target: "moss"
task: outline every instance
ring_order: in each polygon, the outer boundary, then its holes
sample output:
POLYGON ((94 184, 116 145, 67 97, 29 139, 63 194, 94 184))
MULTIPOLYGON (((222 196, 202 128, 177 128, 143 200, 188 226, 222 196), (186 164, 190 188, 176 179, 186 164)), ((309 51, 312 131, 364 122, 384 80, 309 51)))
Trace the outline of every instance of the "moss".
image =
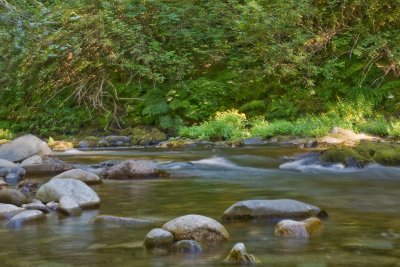
POLYGON ((158 143, 166 140, 167 138, 166 134, 157 129, 157 128, 145 126, 139 126, 132 129, 131 137, 132 139, 132 143, 136 145, 142 145, 144 146, 158 143))
POLYGON ((342 163, 346 165, 347 167, 349 164, 350 160, 354 159, 356 161, 357 165, 361 167, 366 165, 367 164, 373 160, 369 157, 365 157, 356 151, 354 148, 340 147, 339 148, 335 147, 336 148, 331 148, 322 153, 321 158, 322 162, 335 163, 342 163))

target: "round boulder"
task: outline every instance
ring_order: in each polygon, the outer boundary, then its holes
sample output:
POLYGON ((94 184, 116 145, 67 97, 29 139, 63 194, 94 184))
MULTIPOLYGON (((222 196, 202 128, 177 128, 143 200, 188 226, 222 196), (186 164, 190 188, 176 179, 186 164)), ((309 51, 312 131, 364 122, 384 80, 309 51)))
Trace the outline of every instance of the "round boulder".
POLYGON ((248 265, 253 265, 257 263, 257 260, 254 255, 250 254, 247 253, 245 245, 242 243, 237 243, 232 249, 227 257, 224 261, 226 263, 240 265, 245 265, 250 264, 248 265))
POLYGON ((308 204, 294 200, 288 199, 280 199, 276 200, 252 200, 242 201, 235 204, 230 207, 223 213, 222 218, 224 220, 243 220, 260 219, 264 218, 269 219, 294 218, 304 218, 312 216, 317 216, 321 217, 326 216, 325 210, 324 212, 318 207, 308 204))
POLYGON ((81 208, 89 208, 98 207, 100 204, 100 199, 96 193, 91 188, 81 181, 74 179, 70 179, 53 179, 48 182, 40 187, 36 195, 36 199, 38 199, 46 203, 53 201, 59 201, 64 196, 68 196, 75 200, 81 208))
POLYGON ((109 168, 104 169, 100 172, 100 176, 107 179, 116 179, 121 180, 125 179, 146 178, 154 178, 168 175, 163 171, 158 169, 158 164, 152 161, 146 160, 126 160, 119 164, 113 166, 109 168))
POLYGON ((74 169, 67 171, 60 174, 52 178, 53 179, 63 179, 70 178, 82 181, 83 182, 90 185, 95 184, 100 184, 103 182, 101 178, 97 175, 91 172, 85 170, 79 169, 74 169))
POLYGON ((6 224, 7 227, 17 228, 29 223, 35 223, 40 222, 46 219, 46 215, 42 212, 37 210, 26 210, 13 216, 6 224))
POLYGON ((18 165, 11 161, 3 159, 0 159, 0 168, 13 168, 18 167, 18 165))
POLYGON ((20 206, 28 202, 27 199, 24 194, 22 194, 19 190, 13 189, 4 189, 0 190, 0 203, 11 204, 18 206, 20 206))
POLYGON ((24 209, 11 204, 4 204, 0 203, 0 220, 4 219, 8 219, 21 212, 25 210, 24 209))
POLYGON ((72 198, 69 196, 62 196, 59 202, 59 211, 67 215, 77 216, 81 214, 82 211, 80 207, 76 201, 72 198))
POLYGON ((21 162, 21 165, 22 167, 28 165, 39 164, 43 163, 43 160, 41 156, 37 155, 30 157, 21 162))
POLYGON ((0 159, 8 160, 14 162, 20 162, 32 156, 37 155, 51 155, 51 150, 47 144, 37 137, 33 135, 25 135, 16 139, 9 143, 0 146, 0 159))
POLYGON ((323 229, 323 225, 320 219, 314 217, 306 220, 300 221, 301 222, 290 220, 284 220, 278 223, 275 229, 275 235, 285 237, 297 237, 306 238, 312 235, 320 233, 323 229))
POLYGON ((229 235, 225 228, 221 224, 215 220, 211 218, 200 215, 186 215, 172 220, 166 223, 162 228, 172 233, 175 240, 194 240, 201 243, 206 242, 211 242, 224 241, 229 239, 229 235))
POLYGON ((70 164, 56 158, 51 158, 46 160, 39 164, 33 164, 25 165, 24 168, 26 169, 27 173, 31 175, 33 174, 37 175, 42 174, 49 174, 60 173, 65 171, 70 170, 74 167, 70 164))
POLYGON ((164 248, 168 247, 172 245, 174 241, 174 239, 173 235, 169 232, 163 229, 159 228, 156 228, 152 230, 146 235, 144 242, 144 247, 148 249, 159 248, 164 248))

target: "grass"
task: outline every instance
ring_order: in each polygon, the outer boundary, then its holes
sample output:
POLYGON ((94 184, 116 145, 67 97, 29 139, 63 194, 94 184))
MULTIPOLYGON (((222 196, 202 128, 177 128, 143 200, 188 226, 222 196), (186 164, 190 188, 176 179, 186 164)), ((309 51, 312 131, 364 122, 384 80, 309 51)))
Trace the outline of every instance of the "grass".
POLYGON ((0 139, 4 139, 11 140, 13 137, 13 135, 11 131, 7 129, 1 129, 0 127, 0 139))

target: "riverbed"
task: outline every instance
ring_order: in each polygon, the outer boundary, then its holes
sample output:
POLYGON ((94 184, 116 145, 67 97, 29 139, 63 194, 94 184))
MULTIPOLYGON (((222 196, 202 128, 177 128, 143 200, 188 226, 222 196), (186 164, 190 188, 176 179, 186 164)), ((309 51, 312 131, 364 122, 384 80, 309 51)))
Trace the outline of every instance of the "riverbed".
MULTIPOLYGON (((196 148, 176 150, 153 148, 83 151, 75 150, 56 154, 60 159, 85 168, 105 160, 116 159, 150 159, 161 163, 172 175, 166 178, 123 181, 105 180, 103 184, 91 186, 101 197, 100 209, 84 211, 78 218, 52 214, 44 224, 26 226, 19 229, 0 228, 0 266, 188 266, 226 266, 221 263, 235 243, 242 242, 246 245, 248 252, 255 255, 260 261, 259 266, 296 266, 300 267, 351 266, 400 266, 400 240, 392 236, 391 232, 400 233, 400 168, 375 165, 362 169, 352 169, 318 166, 303 168, 279 168, 287 159, 303 152, 297 148, 268 146, 264 147, 228 148, 196 148), (161 226, 171 219, 188 214, 200 214, 220 220, 222 213, 235 202, 250 199, 279 199, 284 198, 294 199, 320 207, 328 212, 329 217, 323 220, 325 228, 323 234, 309 239, 284 239, 273 236, 276 222, 262 221, 223 223, 232 238, 219 247, 205 247, 203 254, 162 254, 146 252, 142 246, 143 238, 152 228, 161 226), (155 222, 153 226, 113 227, 102 227, 91 225, 90 220, 100 214, 149 219, 155 222)), ((27 177, 43 183, 52 177, 27 177)))

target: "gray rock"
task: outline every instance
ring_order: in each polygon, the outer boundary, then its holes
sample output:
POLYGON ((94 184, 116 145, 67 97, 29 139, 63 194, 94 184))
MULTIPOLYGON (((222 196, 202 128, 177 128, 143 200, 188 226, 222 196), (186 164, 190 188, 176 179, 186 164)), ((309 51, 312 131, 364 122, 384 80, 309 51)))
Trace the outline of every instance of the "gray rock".
POLYGON ((28 202, 24 194, 23 194, 19 191, 15 189, 1 189, 0 192, 0 203, 11 204, 18 206, 20 206, 28 202))
POLYGON ((103 138, 98 142, 97 146, 100 147, 111 147, 126 146, 130 146, 131 144, 131 138, 127 136, 108 136, 103 138))
POLYGON ((42 212, 37 210, 28 210, 17 214, 12 217, 6 224, 7 227, 17 228, 29 223, 37 223, 42 221, 46 219, 46 215, 42 212))
POLYGON ((44 213, 48 213, 48 208, 44 204, 40 202, 41 203, 34 202, 36 203, 33 203, 23 204, 22 207, 23 208, 27 210, 38 210, 44 213))
POLYGON ((8 184, 13 185, 15 185, 19 183, 23 178, 26 173, 26 170, 23 168, 19 167, 15 167, 10 169, 7 175, 5 176, 5 180, 8 184))
POLYGON ((103 168, 108 168, 119 164, 123 162, 122 160, 105 160, 107 161, 103 161, 98 164, 92 165, 92 167, 103 168))
POLYGON ((0 220, 7 219, 8 219, 21 212, 25 210, 24 209, 11 204, 4 204, 0 203, 0 220))
POLYGON ((80 141, 77 146, 77 148, 84 149, 88 148, 90 147, 90 143, 87 141, 83 141, 85 140, 81 141, 80 141))
POLYGON ((49 209, 47 210, 53 211, 57 211, 59 208, 59 203, 58 203, 54 201, 50 201, 52 202, 48 202, 46 205, 46 207, 49 209))
POLYGON ((178 253, 202 253, 203 250, 200 244, 193 240, 182 240, 177 242, 172 245, 171 250, 178 253))
POLYGON ((20 162, 32 156, 37 155, 50 155, 52 151, 51 150, 46 143, 41 140, 35 136, 31 135, 24 135, 14 140, 9 143, 0 146, 0 159, 8 160, 14 162, 20 162))
POLYGON ((264 218, 269 219, 292 218, 303 218, 313 216, 319 216, 321 217, 326 216, 326 212, 321 210, 319 207, 314 206, 294 200, 286 199, 279 199, 277 200, 249 200, 243 201, 236 203, 227 209, 222 216, 223 220, 240 220, 259 219, 264 218))
POLYGON ((100 176, 106 179, 116 179, 121 180, 125 179, 146 178, 151 178, 167 176, 167 174, 165 171, 158 169, 158 164, 152 161, 146 160, 126 160, 119 164, 103 170, 100 172, 100 176))
POLYGON ((68 196, 62 196, 59 202, 59 206, 58 210, 65 214, 75 216, 79 215, 83 212, 82 211, 80 207, 76 201, 72 198, 68 196))
POLYGON ((186 215, 172 220, 166 223, 162 228, 172 233, 175 240, 194 240, 202 243, 205 242, 211 242, 224 241, 229 239, 229 235, 225 228, 221 224, 215 220, 211 218, 200 215, 186 215))
POLYGON ((237 243, 232 249, 227 257, 224 261, 226 263, 238 265, 253 265, 257 263, 258 262, 254 255, 247 253, 245 245, 242 243, 237 243))
POLYGON ((107 225, 128 226, 135 226, 148 225, 153 224, 153 222, 149 220, 143 219, 138 219, 126 217, 121 217, 109 215, 99 215, 93 220, 93 224, 100 225, 107 225))
POLYGON ((42 157, 38 155, 34 155, 34 156, 28 158, 21 162, 21 165, 22 167, 28 165, 39 164, 43 163, 43 161, 42 157))
POLYGON ((1 176, 0 179, 0 191, 2 187, 4 187, 8 186, 8 185, 1 176))
POLYGON ((319 219, 314 217, 315 218, 310 218, 306 220, 300 221, 301 222, 290 220, 283 220, 278 223, 275 229, 275 235, 283 237, 295 237, 306 238, 310 236, 321 232, 323 227, 322 223, 319 219))
POLYGON ((39 189, 36 195, 36 198, 46 203, 53 201, 58 201, 64 196, 69 196, 77 202, 81 208, 89 208, 98 207, 100 204, 100 199, 96 193, 88 186, 84 183, 78 180, 74 179, 54 179, 43 185, 39 189))
POLYGON ((82 181, 83 182, 90 185, 95 184, 100 184, 103 182, 101 178, 97 175, 91 172, 85 170, 79 169, 74 169, 67 171, 60 174, 52 178, 53 179, 63 179, 70 178, 82 181))
POLYGON ((252 138, 248 138, 243 140, 243 141, 246 146, 251 145, 262 145, 263 143, 263 139, 259 137, 256 137, 252 138))
POLYGON ((148 249, 159 248, 167 248, 172 245, 174 241, 174 237, 173 236, 170 232, 160 228, 154 228, 146 235, 143 246, 148 249))
POLYGON ((73 165, 65 162, 61 160, 55 158, 51 158, 44 161, 40 164, 35 164, 25 165, 24 167, 26 170, 29 175, 49 174, 59 173, 73 169, 73 165))
POLYGON ((18 165, 11 161, 3 159, 0 159, 0 169, 3 168, 13 168, 18 167, 18 165))

